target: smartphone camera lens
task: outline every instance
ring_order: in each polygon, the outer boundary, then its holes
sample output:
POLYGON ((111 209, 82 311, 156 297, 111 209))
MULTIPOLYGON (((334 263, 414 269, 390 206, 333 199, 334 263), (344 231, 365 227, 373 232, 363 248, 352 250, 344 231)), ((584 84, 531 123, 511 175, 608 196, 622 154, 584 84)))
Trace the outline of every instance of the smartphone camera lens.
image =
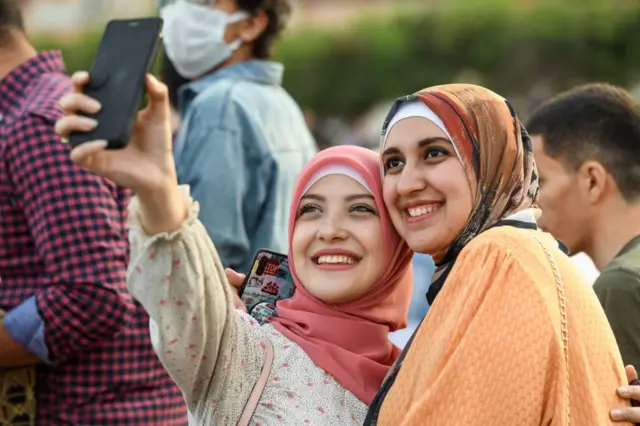
POLYGON ((256 271, 256 275, 260 276, 264 274, 264 271, 266 267, 268 261, 267 257, 262 257, 259 262, 256 271))

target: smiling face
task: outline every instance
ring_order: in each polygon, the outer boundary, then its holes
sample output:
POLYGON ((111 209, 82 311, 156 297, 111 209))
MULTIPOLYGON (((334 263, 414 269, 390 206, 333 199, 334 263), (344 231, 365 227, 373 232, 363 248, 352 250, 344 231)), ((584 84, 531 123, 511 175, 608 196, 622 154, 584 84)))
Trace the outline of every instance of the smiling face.
POLYGON ((383 187, 384 199, 392 221, 399 234, 415 252, 434 255, 445 251, 465 226, 473 208, 472 193, 467 176, 452 144, 445 133, 433 122, 421 117, 410 117, 397 122, 391 129, 387 137, 382 156, 382 161, 384 170, 383 187))
POLYGON ((304 194, 299 204, 296 221, 292 237, 292 257, 298 278, 310 294, 328 304, 339 304, 354 301, 367 293, 381 277, 385 263, 385 255, 381 222, 377 206, 371 193, 355 180, 345 175, 333 174, 321 178, 304 194))

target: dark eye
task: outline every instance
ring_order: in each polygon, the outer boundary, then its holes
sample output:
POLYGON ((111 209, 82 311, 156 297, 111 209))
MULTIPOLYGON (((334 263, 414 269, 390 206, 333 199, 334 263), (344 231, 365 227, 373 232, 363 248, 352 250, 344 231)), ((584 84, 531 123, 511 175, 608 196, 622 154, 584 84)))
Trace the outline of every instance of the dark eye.
POLYGON ((353 206, 352 206, 349 212, 368 213, 377 214, 377 210, 371 206, 366 204, 357 204, 353 206))
POLYGON ((429 159, 438 157, 447 156, 449 155, 449 153, 446 149, 439 147, 431 147, 425 150, 425 159, 429 159))
POLYGON ((390 157, 386 159, 385 160, 383 164, 384 168, 384 172, 386 173, 396 168, 404 166, 404 162, 401 158, 397 157, 390 157))
POLYGON ((307 204, 299 207, 298 217, 308 213, 319 212, 321 211, 320 207, 314 204, 307 204))

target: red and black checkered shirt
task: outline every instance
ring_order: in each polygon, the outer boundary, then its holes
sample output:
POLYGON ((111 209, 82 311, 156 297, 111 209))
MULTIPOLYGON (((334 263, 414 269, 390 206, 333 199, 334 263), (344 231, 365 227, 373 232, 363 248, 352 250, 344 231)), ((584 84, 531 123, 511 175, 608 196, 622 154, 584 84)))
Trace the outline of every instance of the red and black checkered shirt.
POLYGON ((126 191, 83 170, 69 160, 69 148, 54 135, 53 124, 61 115, 58 105, 59 98, 70 89, 70 80, 64 75, 64 65, 59 52, 46 52, 27 61, 0 81, 0 309, 8 311, 5 327, 14 338, 46 361, 38 366, 37 385, 37 424, 43 425, 186 425, 186 406, 181 393, 167 374, 155 355, 150 341, 148 316, 126 291, 126 272, 128 252, 125 224, 128 195, 126 191))

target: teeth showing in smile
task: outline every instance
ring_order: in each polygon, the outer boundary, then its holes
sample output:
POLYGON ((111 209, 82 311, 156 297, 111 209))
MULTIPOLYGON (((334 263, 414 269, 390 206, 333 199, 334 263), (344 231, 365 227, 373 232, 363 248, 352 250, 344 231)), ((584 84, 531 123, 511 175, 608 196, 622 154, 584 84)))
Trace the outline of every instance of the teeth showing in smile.
POLYGON ((411 217, 417 217, 425 215, 433 212, 437 210, 439 206, 433 205, 429 205, 431 206, 424 206, 406 209, 411 217))
POLYGON ((357 263, 357 260, 351 257, 342 255, 326 255, 320 256, 317 260, 317 264, 353 264, 357 263))

